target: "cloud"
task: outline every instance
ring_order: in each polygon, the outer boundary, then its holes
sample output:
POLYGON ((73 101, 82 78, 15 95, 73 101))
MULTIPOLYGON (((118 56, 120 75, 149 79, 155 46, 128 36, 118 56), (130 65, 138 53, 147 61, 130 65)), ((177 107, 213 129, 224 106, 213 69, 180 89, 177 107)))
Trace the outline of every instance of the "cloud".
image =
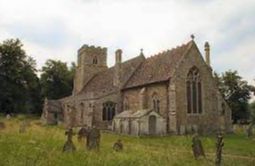
POLYGON ((254 28, 255 12, 255 0, 215 0, 211 1, 193 0, 176 0, 172 1, 164 0, 159 1, 155 0, 132 0, 128 1, 106 0, 46 0, 42 1, 26 0, 21 1, 15 0, 0 0, 0 40, 12 37, 19 37, 23 42, 28 54, 34 57, 37 61, 39 68, 43 65, 46 59, 53 58, 69 62, 76 61, 76 54, 79 47, 84 44, 97 45, 108 47, 108 65, 114 65, 114 51, 118 48, 123 49, 124 61, 138 55, 140 48, 144 48, 144 52, 146 56, 150 56, 160 51, 174 47, 190 40, 190 34, 194 33, 196 37, 195 39, 202 53, 204 42, 209 41, 211 45, 212 55, 212 63, 216 71, 222 72, 228 69, 238 70, 243 77, 251 82, 254 77, 254 71, 252 65, 255 41, 255 32, 254 28))

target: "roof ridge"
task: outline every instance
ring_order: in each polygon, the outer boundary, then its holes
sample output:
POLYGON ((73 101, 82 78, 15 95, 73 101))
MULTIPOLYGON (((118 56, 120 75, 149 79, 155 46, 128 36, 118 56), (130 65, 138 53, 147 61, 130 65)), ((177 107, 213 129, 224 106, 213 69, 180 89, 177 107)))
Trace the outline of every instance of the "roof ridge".
MULTIPOLYGON (((139 58, 143 57, 145 56, 139 55, 137 56, 136 56, 121 63, 122 64, 124 64, 139 58)), ((114 67, 114 66, 113 65, 113 67, 114 67)))
POLYGON ((158 56, 166 54, 171 53, 178 50, 182 49, 187 46, 188 46, 190 42, 188 42, 188 43, 180 45, 178 45, 175 47, 173 47, 169 49, 164 50, 150 56, 151 57, 149 57, 145 59, 150 59, 158 56))

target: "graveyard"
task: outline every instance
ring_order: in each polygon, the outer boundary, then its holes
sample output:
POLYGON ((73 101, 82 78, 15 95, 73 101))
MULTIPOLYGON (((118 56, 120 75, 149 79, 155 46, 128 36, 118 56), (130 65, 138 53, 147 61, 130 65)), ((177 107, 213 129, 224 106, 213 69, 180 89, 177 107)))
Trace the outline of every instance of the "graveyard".
MULTIPOLYGON (((178 166, 189 165, 200 166, 209 165, 215 165, 216 138, 215 135, 204 136, 200 136, 204 149, 205 157, 195 159, 192 152, 192 135, 181 136, 149 137, 139 137, 120 135, 104 131, 101 131, 101 137, 99 151, 87 151, 85 141, 79 142, 77 138, 78 129, 73 129, 73 132, 77 134, 73 136, 73 142, 76 148, 75 152, 63 153, 63 147, 67 138, 65 134, 66 130, 60 126, 42 125, 38 118, 19 116, 8 119, 1 117, 0 121, 4 123, 4 127, 0 129, 0 165, 7 166, 18 165, 55 166, 76 165, 74 166, 85 165, 138 165, 174 165, 178 166), (123 144, 123 151, 113 151, 113 144, 120 139, 123 144), (25 119, 26 123, 24 131, 20 132, 22 126, 25 119)), ((246 132, 241 128, 237 128, 234 134, 224 135, 224 144, 222 158, 222 165, 236 166, 245 165, 250 166, 255 165, 255 138, 248 138, 246 132)))

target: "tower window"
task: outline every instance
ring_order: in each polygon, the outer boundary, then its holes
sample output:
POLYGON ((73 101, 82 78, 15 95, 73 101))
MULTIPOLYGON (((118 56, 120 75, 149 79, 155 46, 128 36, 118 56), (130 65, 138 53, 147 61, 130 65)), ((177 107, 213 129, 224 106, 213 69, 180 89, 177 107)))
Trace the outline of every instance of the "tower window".
POLYGON ((191 68, 187 76, 186 87, 187 106, 187 113, 190 114, 194 113, 195 114, 201 114, 202 112, 202 92, 201 81, 199 73, 199 71, 196 67, 192 67, 194 68, 191 68))
POLYGON ((93 64, 97 64, 98 63, 97 58, 98 57, 94 57, 93 60, 93 64))

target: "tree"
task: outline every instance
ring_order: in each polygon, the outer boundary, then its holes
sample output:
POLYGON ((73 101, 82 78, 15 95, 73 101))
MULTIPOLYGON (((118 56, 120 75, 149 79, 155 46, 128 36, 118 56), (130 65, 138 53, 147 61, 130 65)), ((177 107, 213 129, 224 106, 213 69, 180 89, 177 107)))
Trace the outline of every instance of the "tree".
POLYGON ((6 113, 17 112, 38 112, 40 109, 41 98, 40 97, 40 91, 39 80, 37 76, 35 67, 36 63, 31 57, 27 56, 24 50, 22 49, 23 45, 19 39, 9 39, 0 43, 0 89, 1 93, 0 100, 0 105, 1 109, 6 113))
POLYGON ((251 97, 251 93, 254 89, 254 87, 250 85, 248 85, 247 81, 243 80, 241 76, 239 76, 238 72, 229 70, 222 74, 221 76, 216 73, 214 74, 214 78, 215 76, 220 91, 223 95, 223 96, 229 105, 232 111, 232 118, 236 124, 238 120, 244 120, 244 119, 248 120, 249 116, 249 106, 248 102, 251 97))
POLYGON ((255 124, 255 102, 254 100, 251 104, 250 102, 249 109, 250 113, 250 117, 249 121, 250 119, 250 124, 247 129, 247 135, 248 137, 252 137, 253 135, 253 128, 255 124))
POLYGON ((47 60, 45 64, 42 68, 42 72, 40 81, 41 83, 43 96, 48 98, 49 99, 58 99, 66 96, 71 95, 73 87, 73 81, 75 65, 76 64, 72 63, 72 67, 69 69, 66 63, 64 63, 60 61, 51 60, 47 60))
POLYGON ((250 107, 249 111, 250 109, 250 118, 251 124, 255 125, 255 101, 253 101, 253 102, 249 104, 249 109, 250 107))

